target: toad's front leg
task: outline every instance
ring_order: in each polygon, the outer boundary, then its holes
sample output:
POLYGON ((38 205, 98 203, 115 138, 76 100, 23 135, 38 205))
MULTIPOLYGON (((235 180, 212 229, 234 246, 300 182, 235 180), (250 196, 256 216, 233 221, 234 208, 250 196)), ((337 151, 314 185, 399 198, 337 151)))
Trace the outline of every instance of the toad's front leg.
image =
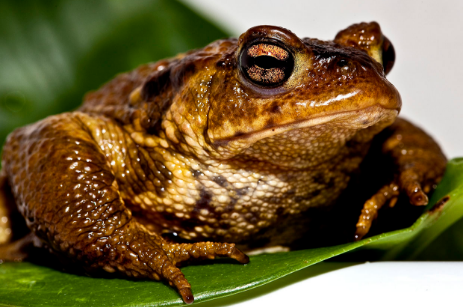
POLYGON ((128 276, 167 280, 169 284, 177 288, 185 302, 190 303, 194 300, 190 285, 176 265, 191 259, 210 259, 220 256, 232 257, 242 263, 248 263, 248 257, 231 244, 223 243, 202 242, 191 244, 174 244, 166 242, 161 236, 148 230, 132 218, 131 211, 125 206, 109 162, 92 136, 84 121, 88 116, 81 113, 69 113, 48 118, 31 126, 19 129, 11 134, 4 149, 3 164, 19 210, 26 220, 30 229, 53 251, 70 258, 89 268, 101 268, 109 272, 119 271, 128 276))
POLYGON ((435 184, 439 182, 445 170, 447 160, 437 143, 428 135, 422 130, 404 119, 398 118, 393 125, 387 128, 379 137, 384 139, 377 163, 384 163, 384 160, 391 160, 394 166, 391 170, 394 174, 394 180, 383 187, 365 203, 358 221, 355 237, 358 240, 368 233, 371 226, 372 222, 376 217, 379 209, 385 204, 389 202, 393 205, 401 193, 406 194, 411 204, 417 206, 422 206, 428 204, 428 195, 435 184))

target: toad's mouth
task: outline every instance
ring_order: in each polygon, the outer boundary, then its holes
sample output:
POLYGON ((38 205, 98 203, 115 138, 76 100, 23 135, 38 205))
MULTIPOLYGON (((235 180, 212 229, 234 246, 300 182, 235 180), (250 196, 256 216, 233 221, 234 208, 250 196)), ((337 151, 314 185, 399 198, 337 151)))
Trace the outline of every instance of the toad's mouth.
POLYGON ((260 140, 290 131, 300 129, 316 126, 335 121, 345 123, 349 128, 359 130, 372 126, 378 123, 382 123, 385 127, 393 123, 399 112, 399 110, 386 108, 380 105, 374 105, 359 110, 338 112, 300 120, 291 123, 280 125, 249 133, 222 139, 214 140, 213 144, 218 147, 230 146, 235 143, 240 144, 242 146, 246 144, 250 145, 260 140))

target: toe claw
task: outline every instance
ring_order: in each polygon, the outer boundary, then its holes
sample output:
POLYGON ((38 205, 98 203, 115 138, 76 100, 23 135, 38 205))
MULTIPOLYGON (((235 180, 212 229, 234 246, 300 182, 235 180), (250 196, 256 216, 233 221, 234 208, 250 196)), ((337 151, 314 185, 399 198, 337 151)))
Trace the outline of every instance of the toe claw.
POLYGON ((427 205, 428 201, 428 197, 427 196, 423 191, 421 185, 421 184, 416 181, 415 181, 406 185, 406 186, 405 190, 408 196, 410 203, 416 206, 422 206, 427 205))
POLYGON ((183 301, 187 304, 190 304, 194 302, 194 297, 192 293, 191 288, 181 288, 183 289, 179 289, 179 292, 182 297, 183 301))
POLYGON ((355 233, 354 237, 354 241, 360 241, 368 232, 369 228, 369 226, 367 230, 366 227, 362 227, 357 225, 356 233, 355 233))
POLYGON ((235 247, 230 256, 230 258, 234 259, 243 264, 245 264, 249 263, 249 257, 244 253, 237 248, 236 249, 235 247))
POLYGON ((413 205, 420 206, 424 206, 428 204, 428 198, 426 194, 423 193, 425 192, 419 191, 422 193, 417 193, 413 195, 410 199, 410 201, 413 205))
POLYGON ((408 192, 410 203, 416 206, 422 206, 427 205, 428 201, 428 197, 427 196, 422 190, 420 185, 418 183, 417 186, 410 192, 408 192))

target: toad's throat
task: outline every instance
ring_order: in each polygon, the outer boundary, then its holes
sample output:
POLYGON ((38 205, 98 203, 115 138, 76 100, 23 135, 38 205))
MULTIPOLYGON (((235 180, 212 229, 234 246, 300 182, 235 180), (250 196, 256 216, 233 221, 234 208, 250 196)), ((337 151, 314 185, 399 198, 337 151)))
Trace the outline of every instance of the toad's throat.
POLYGON ((272 127, 266 128, 262 130, 227 138, 214 140, 214 145, 219 146, 225 146, 230 145, 233 143, 248 144, 250 145, 260 140, 297 129, 301 129, 324 124, 330 122, 341 121, 349 124, 349 128, 359 130, 372 126, 378 123, 382 123, 385 127, 391 124, 397 116, 400 110, 396 109, 389 109, 378 104, 364 108, 352 111, 346 111, 333 113, 301 120, 286 124, 279 125, 272 127))

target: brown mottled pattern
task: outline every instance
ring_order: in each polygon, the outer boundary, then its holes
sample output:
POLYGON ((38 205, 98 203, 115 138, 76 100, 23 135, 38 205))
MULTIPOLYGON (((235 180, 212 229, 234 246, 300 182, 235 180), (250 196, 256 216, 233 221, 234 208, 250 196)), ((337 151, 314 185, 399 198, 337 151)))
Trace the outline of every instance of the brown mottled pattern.
POLYGON ((375 21, 370 23, 363 23, 355 24, 340 32, 335 36, 334 42, 346 46, 358 48, 367 52, 370 56, 374 58, 381 64, 381 55, 376 53, 381 50, 381 46, 384 38, 379 25, 375 21))
MULTIPOLYGON (((238 39, 217 41, 204 48, 152 64, 144 65, 129 73, 121 74, 98 90, 87 95, 79 111, 54 116, 15 131, 8 138, 2 159, 5 175, 12 190, 16 204, 31 230, 44 246, 89 268, 98 268, 131 276, 166 280, 178 289, 185 302, 192 302, 191 287, 177 266, 192 260, 227 256, 246 264, 248 259, 233 243, 246 247, 258 245, 255 240, 266 239, 261 245, 289 244, 306 234, 301 230, 305 225, 295 225, 297 217, 315 208, 331 207, 348 184, 351 177, 367 154, 373 137, 386 128, 391 132, 377 161, 393 159, 395 164, 393 185, 409 197, 412 204, 421 205, 433 184, 440 179, 446 161, 439 148, 429 136, 406 121, 395 120, 402 104, 396 88, 387 81, 381 64, 356 45, 341 45, 344 33, 350 37, 376 25, 356 25, 337 36, 338 43, 299 38, 286 29, 268 26, 252 27, 238 39), (269 87, 254 83, 243 75, 239 67, 238 54, 257 40, 279 41, 295 59, 291 76, 279 86, 269 87), (161 235, 171 233, 196 243, 173 243, 161 235)), ((370 217, 362 213, 360 229, 367 229, 371 223, 370 217)), ((376 195, 374 201, 381 202, 387 198, 376 195)), ((0 194, 0 218, 4 206, 0 194)), ((0 183, 3 190, 9 185, 0 183)))

